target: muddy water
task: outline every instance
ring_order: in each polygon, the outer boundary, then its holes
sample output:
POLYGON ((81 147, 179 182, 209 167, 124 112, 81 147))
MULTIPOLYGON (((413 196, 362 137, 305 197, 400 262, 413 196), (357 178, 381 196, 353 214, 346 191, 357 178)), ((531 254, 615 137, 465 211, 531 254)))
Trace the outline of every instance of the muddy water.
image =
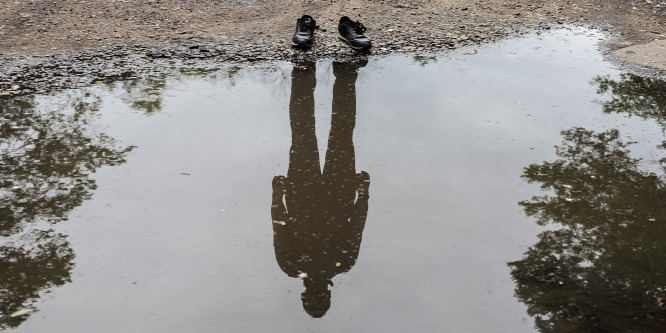
POLYGON ((626 75, 604 62, 595 45, 604 36, 589 30, 564 30, 433 57, 394 56, 346 65, 327 61, 259 67, 227 68, 211 73, 186 72, 46 96, 2 100, 2 192, 1 328, 18 332, 287 332, 474 332, 489 331, 514 332, 627 331, 663 331, 664 319, 664 177, 662 165, 666 101, 663 82, 626 75), (40 311, 13 318, 7 315, 26 307, 40 311))

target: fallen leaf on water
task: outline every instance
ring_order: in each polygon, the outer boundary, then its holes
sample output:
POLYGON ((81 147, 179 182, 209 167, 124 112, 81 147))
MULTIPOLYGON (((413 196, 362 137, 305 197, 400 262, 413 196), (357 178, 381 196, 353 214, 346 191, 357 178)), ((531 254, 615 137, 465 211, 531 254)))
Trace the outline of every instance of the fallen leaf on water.
POLYGON ((105 84, 101 81, 97 81, 94 83, 99 84, 105 84))
POLYGON ((303 273, 303 272, 299 274, 298 277, 302 279, 306 278, 308 277, 307 273, 303 273))
POLYGON ((221 209, 220 212, 224 212, 227 210, 225 209, 221 209))
POLYGON ((340 267, 341 265, 341 263, 340 262, 336 262, 335 266, 336 264, 336 267, 340 267))
POLYGON ((11 314, 10 317, 16 317, 20 316, 25 315, 34 311, 34 309, 21 309, 23 310, 19 310, 11 314))
POLYGON ((647 219, 651 222, 655 222, 657 220, 655 218, 654 218, 647 219))
POLYGON ((463 53, 466 55, 470 55, 477 54, 478 50, 477 52, 477 49, 475 49, 472 51, 467 53, 463 53))

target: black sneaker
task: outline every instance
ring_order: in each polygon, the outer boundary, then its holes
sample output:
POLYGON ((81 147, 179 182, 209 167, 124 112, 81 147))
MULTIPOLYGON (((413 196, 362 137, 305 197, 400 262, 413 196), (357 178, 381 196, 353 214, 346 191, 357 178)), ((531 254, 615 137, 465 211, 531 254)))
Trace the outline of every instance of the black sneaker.
POLYGON ((367 29, 358 21, 354 22, 346 16, 345 16, 340 19, 338 27, 339 38, 347 42, 354 50, 361 51, 368 51, 371 47, 371 41, 363 34, 367 29))
POLYGON ((297 22, 296 30, 292 38, 292 47, 299 48, 308 48, 312 45, 314 38, 314 31, 316 28, 316 22, 310 15, 305 15, 298 19, 297 22))

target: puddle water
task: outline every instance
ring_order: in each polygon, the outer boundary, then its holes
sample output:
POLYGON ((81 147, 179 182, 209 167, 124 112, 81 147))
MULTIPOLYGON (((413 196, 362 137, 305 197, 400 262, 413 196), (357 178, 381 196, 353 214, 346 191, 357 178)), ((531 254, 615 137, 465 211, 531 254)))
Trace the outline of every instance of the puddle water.
POLYGON ((620 72, 602 59, 595 45, 602 36, 590 30, 563 30, 486 46, 435 57, 394 56, 352 64, 323 62, 226 69, 215 73, 181 72, 154 78, 55 94, 0 100, 1 193, 0 328, 18 332, 169 332, 221 330, 227 332, 441 332, 484 332, 663 331, 666 326, 665 258, 666 198, 663 151, 666 104, 666 83, 620 72), (40 311, 10 318, 10 314, 27 307, 40 311))

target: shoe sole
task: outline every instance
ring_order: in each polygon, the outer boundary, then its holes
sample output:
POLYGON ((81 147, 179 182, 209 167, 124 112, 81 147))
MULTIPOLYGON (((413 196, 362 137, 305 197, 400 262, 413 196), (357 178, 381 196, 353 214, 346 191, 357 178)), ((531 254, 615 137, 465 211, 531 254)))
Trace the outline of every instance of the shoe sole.
POLYGON ((295 48, 309 48, 311 47, 313 43, 312 42, 308 44, 302 44, 294 43, 292 40, 292 47, 295 48))
POLYGON ((339 39, 340 39, 348 43, 349 46, 355 50, 364 50, 369 49, 369 47, 367 48, 363 47, 359 47, 352 45, 350 41, 342 36, 341 34, 338 35, 339 39))

